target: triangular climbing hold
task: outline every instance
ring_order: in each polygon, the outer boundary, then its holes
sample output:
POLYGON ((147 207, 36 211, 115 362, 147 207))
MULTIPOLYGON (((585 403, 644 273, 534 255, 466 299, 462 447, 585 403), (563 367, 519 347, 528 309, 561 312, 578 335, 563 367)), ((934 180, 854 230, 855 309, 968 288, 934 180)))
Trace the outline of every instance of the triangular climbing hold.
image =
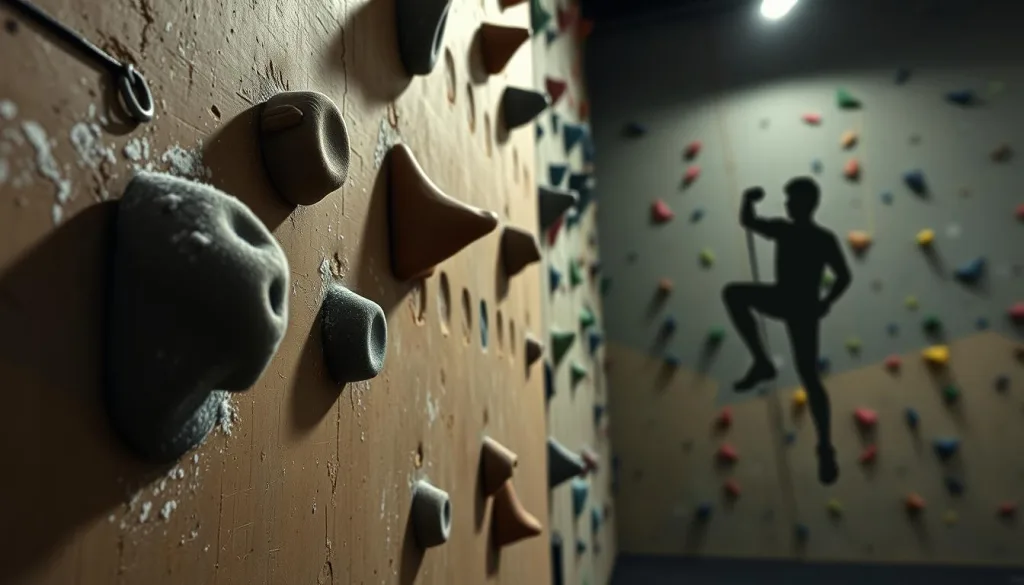
POLYGON ((527 333, 524 340, 525 348, 526 362, 528 366, 531 365, 541 358, 545 346, 535 337, 531 333, 527 333))
POLYGON ((863 253, 869 248, 872 242, 870 235, 863 231, 857 230, 853 230, 848 233, 848 243, 855 253, 863 253))
POLYGON ((947 345, 937 345, 929 347, 922 351, 922 357, 927 364, 933 367, 943 367, 948 364, 950 357, 950 351, 947 345))
POLYGON ((576 555, 584 555, 587 550, 587 545, 585 541, 581 539, 577 539, 576 544, 576 555))
POLYGON ((967 284, 975 284, 980 281, 984 274, 986 262, 984 257, 977 257, 957 267, 954 273, 955 278, 961 282, 967 284))
POLYGON ((556 241, 564 222, 566 216, 562 215, 557 218, 546 231, 546 238, 549 246, 553 246, 556 241))
POLYGON ((974 91, 969 89, 963 89, 947 92, 945 97, 947 101, 960 106, 968 106, 975 105, 978 101, 977 97, 974 91))
POLYGON ((581 172, 572 172, 569 176, 569 188, 582 193, 592 188, 596 183, 593 174, 581 172))
POLYGON ((555 29, 548 29, 544 31, 546 45, 549 46, 558 38, 559 32, 555 29))
POLYGON ((460 202, 443 193, 429 178, 415 159, 410 149, 405 144, 396 144, 391 149, 389 159, 389 228, 392 271, 399 280, 406 281, 431 274, 438 263, 454 255, 468 245, 494 230, 499 222, 496 214, 460 202))
POLYGON ((905 419, 907 424, 911 429, 915 429, 918 427, 920 420, 920 415, 915 409, 911 408, 907 408, 905 412, 905 419))
POLYGON ((856 180, 860 178, 861 174, 861 166, 859 162, 855 157, 846 162, 843 168, 843 176, 849 180, 856 180))
POLYGON ((586 329, 596 325, 596 318, 593 313, 589 308, 584 306, 584 307, 580 309, 579 316, 579 325, 581 329, 586 329))
POLYGON ((565 93, 568 87, 567 82, 561 79, 548 76, 545 79, 545 87, 550 99, 550 103, 553 105, 557 104, 565 93))
POLYGON ((595 354, 603 342, 603 336, 599 333, 595 331, 590 331, 588 334, 589 351, 591 355, 595 354))
POLYGON ((574 387, 587 377, 587 371, 585 367, 575 361, 570 364, 570 381, 572 386, 574 387))
POLYGON ((841 135, 840 139, 840 143, 841 147, 845 149, 849 149, 856 145, 858 139, 858 135, 855 131, 851 130, 847 130, 841 135))
POLYGON ((725 337, 725 329, 721 327, 713 327, 708 330, 706 340, 706 344, 710 346, 717 346, 721 344, 725 337))
POLYGON ((549 228, 559 219, 563 217, 564 213, 578 202, 578 196, 575 192, 545 187, 538 187, 538 215, 541 229, 545 230, 549 228))
POLYGON ((575 259, 571 259, 569 265, 569 271, 570 285, 573 287, 579 286, 584 280, 582 271, 580 267, 580 263, 575 259))
POLYGON ((505 88, 502 98, 502 105, 506 126, 509 130, 522 126, 531 122, 550 105, 547 96, 537 91, 509 86, 505 88))
POLYGON ((585 465, 581 458, 550 436, 547 440, 549 487, 553 487, 578 476, 585 470, 585 465))
POLYGON ((821 124, 822 120, 822 116, 817 113, 806 113, 801 116, 801 119, 807 124, 816 126, 821 124))
POLYGON ((513 27, 487 23, 482 23, 479 29, 480 46, 484 68, 489 74, 496 74, 502 72, 508 63, 519 48, 530 36, 529 29, 521 27, 513 27))
POLYGON ((571 486, 571 495, 573 516, 577 518, 583 513, 589 493, 589 482, 579 477, 572 479, 571 486))
POLYGON ((540 260, 541 254, 536 239, 532 233, 517 227, 506 225, 503 230, 501 240, 501 249, 503 264, 506 274, 510 276, 517 274, 527 266, 540 260))
POLYGON ((555 396, 554 378, 554 371, 552 365, 546 361, 544 364, 544 377, 545 397, 545 401, 548 402, 555 396))
POLYGON ((574 343, 576 336, 575 332, 567 331, 552 330, 551 337, 552 358, 556 366, 560 363, 574 343))
POLYGON ((663 200, 658 199, 652 203, 651 212, 652 221, 658 224, 666 223, 672 220, 674 216, 673 212, 663 200))
POLYGON ((904 173, 903 178, 904 182, 911 191, 918 195, 923 195, 927 194, 927 184, 923 172, 918 170, 913 170, 904 173))
POLYGON ((583 140, 585 133, 585 129, 582 125, 569 123, 568 122, 563 124, 563 142, 564 150, 567 155, 573 150, 573 148, 583 140))
POLYGON ((521 540, 537 536, 543 533, 543 526, 537 518, 527 511, 518 499, 511 480, 508 480, 498 491, 495 495, 492 507, 492 532, 494 544, 500 547, 510 545, 521 540))
POLYGON ((511 479, 518 462, 518 458, 516 454, 490 437, 484 436, 482 443, 480 459, 484 495, 489 496, 497 492, 505 482, 511 479))
POLYGON ((558 187, 562 182, 568 172, 568 165, 564 164, 550 164, 548 168, 549 174, 549 181, 553 186, 558 187))
POLYGON ((692 165, 686 169, 683 178, 683 182, 684 186, 688 186, 693 184, 700 176, 701 170, 700 166, 696 165, 692 165))
POLYGON ((861 107, 862 105, 861 101, 850 92, 843 88, 841 88, 836 91, 836 102, 838 107, 842 109, 856 109, 861 107))
POLYGON ((542 0, 530 0, 530 13, 531 27, 535 32, 546 29, 552 18, 552 16, 550 12, 546 10, 542 3, 542 0))
POLYGON ((562 273, 556 268, 550 265, 548 270, 549 278, 549 289, 551 293, 552 293, 559 289, 562 279, 562 273))

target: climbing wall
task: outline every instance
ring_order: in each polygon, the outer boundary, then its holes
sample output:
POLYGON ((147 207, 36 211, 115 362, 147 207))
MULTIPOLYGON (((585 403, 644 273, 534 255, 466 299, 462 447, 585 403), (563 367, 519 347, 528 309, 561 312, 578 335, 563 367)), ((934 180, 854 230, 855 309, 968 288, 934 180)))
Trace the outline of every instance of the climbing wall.
MULTIPOLYGON (((510 225, 537 234, 535 137, 532 125, 508 132, 500 101, 507 85, 533 88, 533 49, 545 51, 543 41, 517 49, 502 74, 485 75, 478 31, 483 21, 529 28, 530 6, 521 3, 503 10, 495 0, 456 0, 451 6, 436 65, 428 75, 408 76, 399 57, 395 10, 437 10, 438 2, 357 1, 273 3, 44 0, 41 7, 119 60, 131 63, 148 78, 157 112, 152 122, 136 126, 122 121, 109 76, 17 15, 0 6, 0 55, 0 95, 0 376, 5 380, 8 419, 0 435, 6 456, 2 515, 7 536, 1 555, 5 583, 549 583, 549 525, 543 368, 525 363, 524 334, 547 330, 541 267, 536 262, 508 279, 502 269, 501 233, 510 225), (281 345, 257 383, 220 404, 217 426, 201 445, 166 466, 143 465, 112 434, 102 399, 109 238, 119 199, 134 171, 163 172, 210 184, 247 205, 281 245, 290 267, 289 320, 281 345), (291 206, 270 183, 259 144, 261 103, 281 91, 318 90, 336 104, 348 131, 351 157, 346 183, 314 205, 291 206), (444 260, 429 277, 402 282, 393 275, 389 253, 428 248, 459 230, 444 228, 413 242, 413 230, 388 235, 388 171, 396 142, 408 145, 431 183, 452 198, 494 213, 499 227, 444 260), (387 354, 383 369, 373 380, 337 385, 325 369, 318 311, 334 282, 380 305, 387 317, 387 354), (499 549, 492 538, 494 503, 480 494, 481 440, 489 435, 519 455, 512 480, 520 504, 544 525, 541 534, 499 549), (451 534, 446 544, 423 551, 410 510, 416 480, 428 481, 451 497, 451 534)), ((226 298, 206 282, 188 277, 172 282, 192 299, 226 298)), ((163 340, 140 318, 138 344, 157 351, 163 340)), ((567 410, 550 425, 580 441, 567 410)), ((233 305, 230 298, 206 320, 214 328, 233 305)), ((552 518, 565 531, 559 491, 552 518)), ((608 529, 598 535, 613 554, 608 529)), ((410 173, 419 189, 431 186, 410 173)))
POLYGON ((611 495, 612 473, 606 409, 607 391, 603 366, 604 344, 603 314, 598 286, 601 269, 597 245, 595 214, 598 189, 593 180, 593 148, 589 127, 589 100, 582 74, 582 54, 590 26, 581 16, 578 3, 540 1, 535 4, 535 25, 545 21, 546 35, 534 35, 535 86, 546 88, 554 104, 536 120, 537 154, 537 180, 540 187, 575 191, 579 201, 565 212, 544 232, 543 253, 547 287, 543 299, 545 322, 549 324, 545 365, 551 373, 547 406, 549 434, 571 450, 585 449, 597 456, 598 467, 586 480, 578 479, 553 489, 551 497, 551 527, 563 544, 563 565, 554 567, 556 583, 608 583, 616 554, 615 533, 616 514, 611 495))
POLYGON ((1008 22, 1019 16, 1017 7, 998 3, 923 2, 909 7, 857 2, 801 7, 783 22, 767 23, 745 9, 689 22, 662 22, 635 29, 595 32, 588 56, 594 105, 598 172, 603 194, 599 223, 604 259, 607 312, 610 407, 616 418, 614 437, 619 463, 620 548, 623 552, 864 560, 1019 564, 1023 534, 1015 518, 1024 471, 1010 454, 1023 420, 1021 399, 1024 239, 1019 158, 1020 72, 1004 58, 1022 49, 1008 22), (841 475, 835 487, 818 484, 814 432, 801 396, 784 328, 766 321, 767 347, 781 373, 775 383, 743 395, 731 389, 750 364, 750 356, 733 332, 720 298, 727 282, 774 279, 773 245, 749 239, 737 222, 742 190, 761 185, 769 194, 757 209, 765 217, 784 215, 782 185, 798 174, 813 176, 823 188, 817 220, 837 233, 853 272, 853 285, 823 322, 820 366, 832 399, 833 429, 841 475), (665 55, 686 56, 678 75, 660 75, 665 55), (879 35, 869 48, 850 35, 868 27, 879 35), (734 419, 728 427, 715 424, 723 412, 734 419), (979 36, 961 32, 968 21, 979 36))

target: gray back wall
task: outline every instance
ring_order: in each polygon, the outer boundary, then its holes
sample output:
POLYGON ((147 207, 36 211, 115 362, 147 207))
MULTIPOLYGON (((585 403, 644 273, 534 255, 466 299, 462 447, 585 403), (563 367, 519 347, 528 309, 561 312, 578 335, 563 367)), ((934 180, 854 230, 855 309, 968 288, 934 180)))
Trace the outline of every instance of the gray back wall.
MULTIPOLYGON (((695 21, 656 22, 642 28, 596 31, 589 42, 587 60, 600 194, 598 216, 603 268, 613 283, 603 303, 609 339, 657 355, 673 353, 689 368, 698 368, 706 330, 716 325, 727 328, 727 340, 709 363, 707 372, 726 388, 745 371, 750 359, 728 322, 719 294, 726 282, 751 279, 751 261, 738 215, 741 190, 762 184, 770 193, 758 210, 765 215, 783 214, 781 186, 792 176, 811 174, 811 160, 820 159, 823 195, 817 218, 845 241, 850 229, 871 232, 875 244, 862 260, 847 252, 855 283, 823 324, 821 350, 837 372, 881 360, 888 354, 915 351, 931 343, 919 324, 927 314, 939 315, 950 339, 973 332, 979 317, 1011 336, 1017 334, 1005 313, 1010 304, 1024 299, 1024 224, 1014 217, 1014 208, 1024 200, 1021 156, 997 165, 988 156, 1002 142, 1024 150, 1024 37, 1016 30, 1024 15, 1024 2, 984 0, 968 2, 898 2, 871 0, 803 0, 785 21, 762 22, 755 7, 695 21), (968 288, 952 280, 953 269, 980 254, 988 259, 988 277, 981 287, 968 288), (696 162, 703 172, 695 184, 682 190, 683 148, 694 139, 705 145, 696 162), (902 183, 902 173, 917 167, 924 172, 932 193, 926 199, 913 195, 902 183), (986 103, 963 109, 945 102, 945 93, 964 88, 973 88, 986 103), (650 224, 650 205, 660 197, 676 212, 675 220, 661 227, 650 224), (841 111, 835 105, 835 90, 846 87, 865 103, 860 111, 841 111), (930 261, 916 245, 915 234, 926 227, 936 231, 936 258, 930 261), (664 348, 654 345, 664 316, 673 315, 680 326, 664 348), (662 307, 651 304, 659 278, 672 278, 676 289, 662 307), (859 158, 864 172, 859 182, 849 182, 841 174, 843 164, 851 157, 859 158), (622 136, 623 125, 632 120, 646 125, 648 135, 633 140, 622 136), (859 131, 860 143, 848 152, 839 147, 840 135, 847 130, 859 131), (819 127, 804 125, 799 116, 813 110, 825 118, 819 127), (697 260, 703 247, 714 251, 716 263, 705 270, 697 260), (911 66, 912 76, 903 86, 893 82, 896 69, 911 66), (847 353, 844 342, 856 336, 864 344, 859 355, 847 353), (920 299, 916 312, 903 306, 908 294, 920 299), (699 223, 689 219, 695 208, 705 212, 699 223), (883 191, 894 195, 890 206, 881 201, 883 191), (887 333, 889 323, 900 326, 897 336, 887 333)), ((779 384, 798 385, 783 328, 768 322, 769 351, 783 363, 779 384)), ((758 240, 755 257, 762 280, 773 280, 773 246, 758 240)), ((721 392, 722 403, 735 399, 730 390, 721 392)))

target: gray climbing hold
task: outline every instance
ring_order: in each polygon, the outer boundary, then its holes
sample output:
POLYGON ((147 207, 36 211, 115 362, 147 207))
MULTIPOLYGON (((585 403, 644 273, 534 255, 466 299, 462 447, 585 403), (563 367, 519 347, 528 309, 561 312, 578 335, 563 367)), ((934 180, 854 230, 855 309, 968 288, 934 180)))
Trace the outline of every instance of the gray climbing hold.
POLYGON ((449 538, 451 527, 451 505, 448 493, 423 480, 417 480, 413 487, 413 497, 411 515, 415 537, 420 547, 424 549, 445 544, 449 538))
POLYGON ((502 106, 507 129, 513 129, 531 122, 550 105, 548 96, 543 93, 533 90, 514 87, 506 87, 502 99, 502 106))
POLYGON ((432 72, 436 64, 443 42, 451 0, 395 0, 396 23, 399 54, 404 67, 409 75, 426 75, 432 72))
POLYGON ((585 472, 585 465, 580 456, 574 453, 550 436, 547 443, 549 487, 553 488, 585 472))
POLYGON ((378 375, 384 364, 387 347, 387 326, 385 314, 379 305, 336 283, 331 283, 327 288, 320 310, 323 351, 328 372, 337 384, 344 384, 372 379, 378 375))
POLYGON ((106 372, 105 404, 115 430, 133 451, 151 461, 170 462, 201 442, 217 421, 228 392, 242 392, 256 383, 276 352, 288 323, 289 264, 283 250, 258 218, 242 202, 212 187, 163 174, 140 172, 128 185, 118 207, 107 315, 105 364, 106 372))
POLYGON ((347 178, 350 156, 349 138, 341 112, 332 100, 321 93, 309 91, 279 92, 264 103, 260 111, 260 144, 264 166, 275 189, 283 198, 295 205, 313 205, 343 185, 347 178))
POLYGON ((538 213, 541 230, 546 230, 556 223, 569 208, 575 205, 578 201, 578 195, 574 192, 540 186, 538 189, 538 213))

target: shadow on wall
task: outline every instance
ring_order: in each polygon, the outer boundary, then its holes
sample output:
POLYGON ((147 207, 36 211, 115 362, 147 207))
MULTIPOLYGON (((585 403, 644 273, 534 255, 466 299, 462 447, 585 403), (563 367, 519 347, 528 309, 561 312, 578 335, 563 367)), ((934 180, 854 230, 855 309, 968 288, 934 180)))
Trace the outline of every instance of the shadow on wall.
POLYGON ((617 560, 611 585, 676 585, 683 582, 689 585, 803 585, 863 585, 869 583, 876 585, 963 585, 969 583, 981 583, 995 585, 1013 585, 1024 583, 1024 568, 972 568, 941 566, 902 566, 808 563, 728 559, 700 559, 636 556, 622 555, 617 560))

